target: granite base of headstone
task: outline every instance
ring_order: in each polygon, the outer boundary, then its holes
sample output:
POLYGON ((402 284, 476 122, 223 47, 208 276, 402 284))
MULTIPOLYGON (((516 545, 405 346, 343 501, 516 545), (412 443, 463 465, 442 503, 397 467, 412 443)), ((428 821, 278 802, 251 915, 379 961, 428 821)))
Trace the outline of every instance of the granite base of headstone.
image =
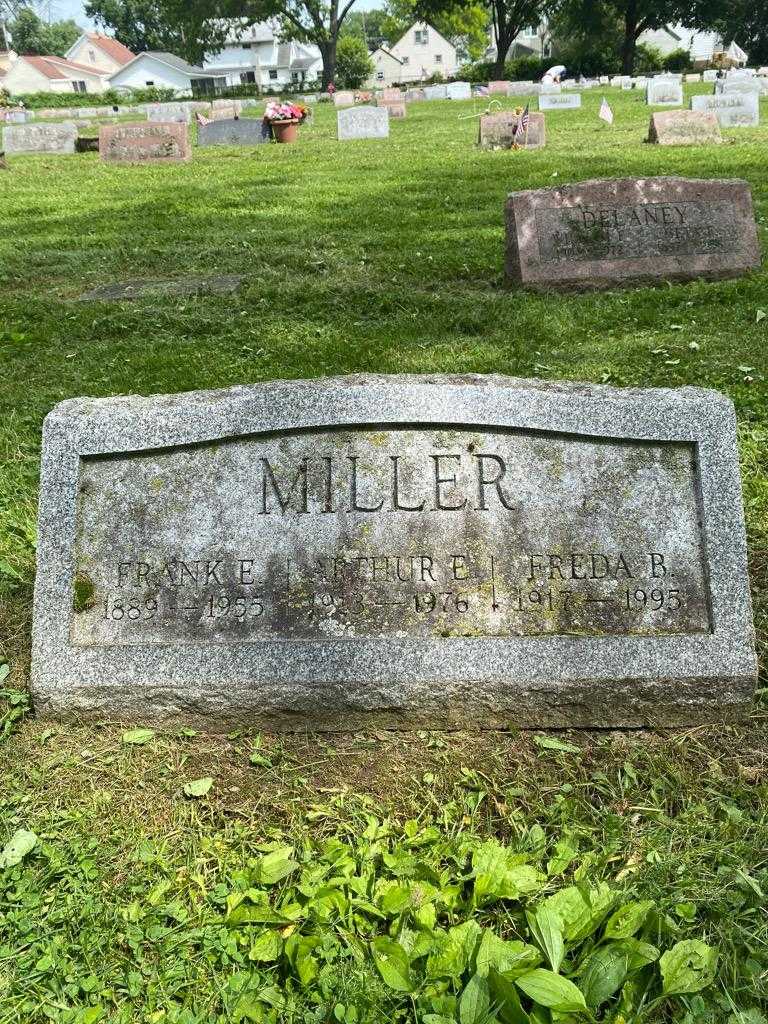
POLYGON ((190 160, 191 156, 187 125, 180 122, 160 123, 143 122, 137 123, 101 125, 99 136, 99 151, 102 161, 118 163, 173 162, 190 160))
POLYGON ((360 106, 337 111, 337 137, 339 141, 346 141, 364 139, 383 139, 389 137, 389 113, 385 107, 360 106))
POLYGON ((651 389, 464 375, 457 377, 361 377, 292 381, 166 396, 69 399, 47 415, 43 433, 31 687, 38 716, 175 722, 223 730, 248 727, 300 729, 684 726, 743 718, 749 711, 757 676, 734 409, 726 396, 696 387, 651 389))
POLYGON ((478 145, 486 149, 509 149, 515 146, 526 149, 537 149, 546 145, 545 114, 533 112, 529 114, 529 121, 527 129, 519 130, 521 115, 516 112, 503 112, 495 114, 485 114, 479 118, 478 145))
POLYGON ((508 281, 541 291, 600 288, 665 282, 738 277, 760 266, 761 258, 749 183, 741 180, 703 180, 672 177, 593 180, 565 186, 512 193, 506 203, 507 252, 506 269, 508 281))
POLYGON ((719 144, 723 141, 718 120, 714 113, 694 110, 674 110, 653 113, 650 120, 648 142, 652 144, 667 145, 696 145, 719 144))

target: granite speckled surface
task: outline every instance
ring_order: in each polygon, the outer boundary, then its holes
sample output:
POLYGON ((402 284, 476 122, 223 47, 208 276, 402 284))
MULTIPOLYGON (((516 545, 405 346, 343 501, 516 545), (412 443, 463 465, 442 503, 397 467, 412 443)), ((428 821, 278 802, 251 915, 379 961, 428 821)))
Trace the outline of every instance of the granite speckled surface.
POLYGON ((733 406, 717 392, 693 388, 644 390, 484 376, 353 376, 162 396, 70 400, 54 408, 44 425, 31 691, 39 715, 179 720, 218 730, 244 723, 274 728, 640 726, 688 724, 742 717, 753 698, 756 670, 733 406))

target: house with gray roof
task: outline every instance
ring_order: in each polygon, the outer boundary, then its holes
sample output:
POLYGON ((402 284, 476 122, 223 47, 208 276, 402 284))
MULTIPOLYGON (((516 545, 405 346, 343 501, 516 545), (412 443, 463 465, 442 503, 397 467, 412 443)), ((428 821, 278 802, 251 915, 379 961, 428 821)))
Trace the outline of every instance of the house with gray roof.
POLYGON ((110 87, 120 90, 154 87, 173 89, 178 96, 212 94, 226 86, 226 78, 211 71, 191 64, 169 52, 147 51, 139 54, 108 77, 108 83, 110 87))
POLYGON ((264 89, 300 88, 314 81, 321 75, 322 61, 319 49, 315 45, 280 41, 277 24, 269 21, 247 26, 233 19, 230 23, 231 29, 223 49, 215 54, 206 55, 203 64, 206 72, 225 77, 227 85, 255 84, 264 89))

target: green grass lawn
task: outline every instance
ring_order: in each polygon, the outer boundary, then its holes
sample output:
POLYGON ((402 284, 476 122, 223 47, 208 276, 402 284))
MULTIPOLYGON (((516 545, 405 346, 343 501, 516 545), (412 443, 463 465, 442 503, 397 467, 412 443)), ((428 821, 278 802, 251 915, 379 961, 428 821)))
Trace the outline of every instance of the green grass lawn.
POLYGON ((503 288, 503 205, 506 192, 598 177, 659 175, 745 178, 751 183, 763 249, 768 215, 768 104, 763 101, 764 128, 728 130, 720 148, 666 148, 643 145, 650 113, 642 95, 609 89, 583 93, 583 109, 547 113, 548 146, 537 152, 480 152, 473 144, 482 102, 412 104, 387 141, 335 142, 335 112, 321 105, 297 145, 195 150, 191 164, 127 167, 102 165, 96 156, 14 158, 0 178, 0 664, 0 802, 0 849, 19 829, 34 832, 38 841, 18 864, 0 868, 0 1022, 223 1024, 230 1021, 569 1024, 590 1019, 562 991, 553 1009, 519 977, 534 964, 578 984, 597 1018, 625 1024, 665 1021, 765 1024, 768 1001, 768 741, 764 700, 745 725, 667 734, 396 734, 209 737, 162 731, 129 744, 116 724, 64 725, 36 721, 26 710, 40 428, 53 404, 76 395, 153 394, 266 380, 359 372, 481 372, 650 386, 706 385, 728 393, 738 409, 753 596, 762 660, 768 616, 768 316, 768 271, 737 280, 581 295, 539 296, 503 288), (113 280, 243 272, 247 284, 238 296, 145 299, 131 303, 76 303, 81 292, 113 280), (603 93, 617 113, 613 128, 596 119, 603 93), (204 796, 184 796, 184 785, 213 778, 204 796), (691 953, 693 973, 679 969, 680 950, 691 953))

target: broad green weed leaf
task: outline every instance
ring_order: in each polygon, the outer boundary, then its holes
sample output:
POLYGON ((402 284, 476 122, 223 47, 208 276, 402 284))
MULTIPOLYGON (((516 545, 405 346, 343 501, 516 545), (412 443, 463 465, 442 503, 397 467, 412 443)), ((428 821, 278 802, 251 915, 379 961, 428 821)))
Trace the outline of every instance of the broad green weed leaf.
POLYGON ((661 989, 665 995, 696 993, 710 985, 715 978, 717 959, 717 952, 701 940, 683 940, 662 955, 659 961, 663 984, 661 989))
POLYGON ((319 973, 319 967, 313 955, 314 951, 321 941, 320 937, 310 936, 291 935, 285 942, 285 953, 301 984, 306 987, 312 983, 319 973))
POLYGON ((8 676, 10 672, 10 666, 6 663, 2 663, 0 666, 0 683, 2 683, 8 676))
POLYGON ((184 785, 183 790, 184 795, 190 798, 200 798, 206 795, 210 790, 215 780, 211 777, 204 777, 190 782, 184 785))
POLYGON ((583 753, 579 747, 560 740, 556 736, 542 735, 535 735, 532 740, 540 749, 566 753, 583 753))
POLYGON ((608 920, 604 932, 604 937, 620 939, 632 937, 643 925, 655 905, 652 900, 631 902, 619 907, 608 920))
POLYGON ((273 962, 279 959, 282 949, 282 940, 280 936, 277 932, 269 930, 265 930, 258 935, 254 940, 250 948, 248 956, 251 961, 260 962, 273 962))
POLYGON ((444 978, 458 978, 465 972, 473 957, 483 930, 473 919, 446 932, 437 931, 434 936, 435 947, 428 957, 426 971, 427 979, 444 978))
POLYGON ((474 891, 475 900, 478 904, 489 898, 499 898, 516 899, 522 895, 539 891, 544 885, 544 876, 529 864, 525 863, 525 857, 510 850, 493 839, 479 845, 472 853, 472 867, 475 878, 474 891))
POLYGON ((283 846, 261 857, 256 869, 260 884, 269 885, 274 884, 286 877, 299 868, 299 864, 293 858, 293 846, 283 846))
POLYGON ((529 1024, 530 1020, 528 1015, 523 1009, 516 989, 513 983, 493 969, 491 969, 488 976, 488 984, 491 997, 492 1009, 501 1024, 529 1024))
POLYGON ((533 946, 518 940, 506 941, 499 938, 489 929, 485 929, 475 959, 477 973, 487 976, 492 968, 509 980, 515 971, 519 974, 526 973, 538 965, 542 959, 540 952, 533 946))
POLYGON ((546 955, 553 972, 558 973, 564 956, 564 946, 561 917, 546 905, 542 904, 534 911, 527 912, 526 917, 531 934, 546 955))
POLYGON ((392 939, 385 936, 381 936, 374 939, 371 944, 372 955, 379 974, 386 985, 394 990, 402 992, 413 992, 414 986, 410 973, 410 963, 407 953, 399 943, 392 939))
POLYGON ((614 944, 620 947, 622 951, 626 953, 628 958, 628 972, 634 972, 658 960, 660 953, 658 948, 650 944, 634 938, 619 940, 614 944))
POLYGON ((490 1008, 490 993, 487 979, 475 973, 465 987, 459 999, 459 1018, 460 1024, 488 1024, 490 1008))
POLYGON ((566 1013, 575 1012, 586 1012, 587 1008, 584 996, 577 986, 572 982, 548 970, 538 968, 515 979, 515 984, 534 1002, 544 1007, 566 1013))
POLYGON ((13 835, 0 854, 0 869, 11 867, 19 864, 24 858, 37 845, 38 837, 34 832, 20 828, 13 835))
POLYGON ((551 877, 563 873, 578 855, 578 848, 576 844, 568 838, 564 837, 557 842, 552 856, 547 865, 547 874, 551 877))
POLYGON ((579 942, 596 931, 617 900, 617 894, 605 883, 600 883, 597 887, 590 889, 579 886, 568 886, 544 900, 544 904, 560 916, 563 922, 563 932, 566 942, 579 942))
POLYGON ((156 734, 154 730, 145 728, 137 728, 126 732, 122 734, 121 741, 124 745, 143 745, 149 742, 154 738, 156 734))
POLYGON ((607 944, 596 949, 589 956, 580 974, 580 986, 589 1007, 595 1010, 615 994, 623 984, 628 972, 628 954, 617 944, 607 944))

